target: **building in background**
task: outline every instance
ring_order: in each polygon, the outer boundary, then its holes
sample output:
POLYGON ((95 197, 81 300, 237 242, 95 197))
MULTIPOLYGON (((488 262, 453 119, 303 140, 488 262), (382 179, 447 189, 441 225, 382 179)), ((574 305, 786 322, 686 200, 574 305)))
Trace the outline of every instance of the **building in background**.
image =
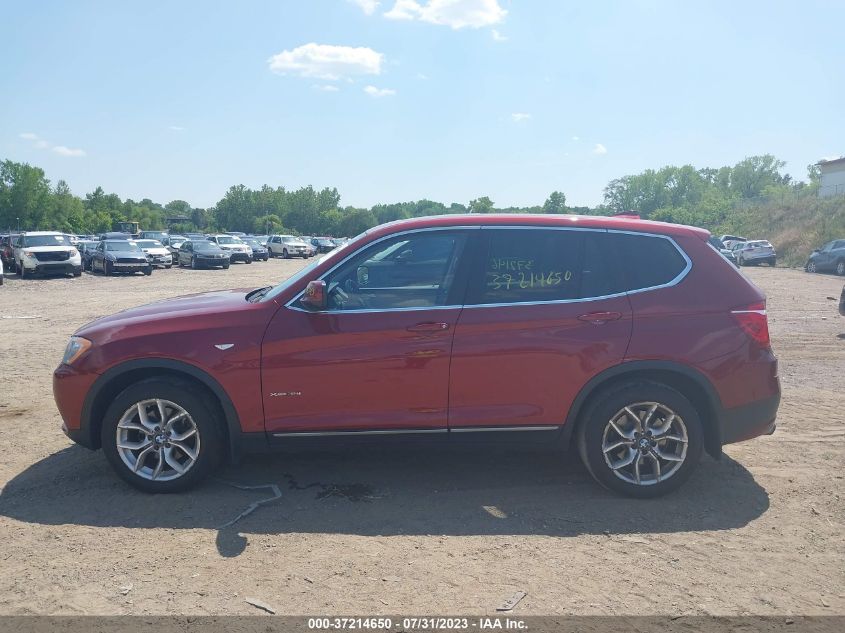
POLYGON ((845 156, 840 158, 829 160, 823 160, 818 163, 820 170, 820 180, 819 197, 827 197, 845 194, 845 156))

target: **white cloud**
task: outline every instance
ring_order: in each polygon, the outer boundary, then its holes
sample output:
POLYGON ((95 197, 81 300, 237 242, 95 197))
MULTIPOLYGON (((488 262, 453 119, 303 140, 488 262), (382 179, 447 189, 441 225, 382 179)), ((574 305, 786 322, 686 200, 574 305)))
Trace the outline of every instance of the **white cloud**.
POLYGON ((314 84, 313 87, 314 89, 325 92, 336 92, 340 90, 337 86, 330 84, 314 84))
POLYGON ((380 98, 389 96, 393 96, 396 94, 396 90, 392 89, 380 88, 370 85, 368 85, 363 89, 365 93, 375 98, 380 98))
POLYGON ((531 114, 527 113, 511 113, 511 117, 514 122, 519 123, 527 120, 531 118, 531 114))
POLYGON ((572 141, 578 142, 580 139, 580 137, 578 136, 572 136, 572 141))
POLYGON ((304 77, 312 77, 325 80, 335 81, 351 75, 380 75, 384 55, 366 47, 354 47, 316 44, 312 42, 290 50, 286 50, 268 59, 270 71, 280 74, 294 73, 304 77))
POLYGON ((62 156, 71 157, 81 157, 86 155, 85 151, 81 149, 69 148, 65 146, 61 145, 56 146, 52 147, 52 151, 62 156))
POLYGON ((509 39, 508 37, 503 35, 496 29, 492 29, 492 37, 494 41, 501 42, 507 41, 509 39))
POLYGON ((367 15, 372 15, 380 4, 380 0, 347 0, 347 1, 360 7, 363 12, 367 15))
POLYGON ((600 143, 597 143, 594 147, 592 151, 592 153, 598 155, 602 155, 607 154, 607 150, 608 151, 604 145, 600 143))
POLYGON ((448 26, 453 29, 470 28, 480 28, 494 25, 503 21, 508 12, 499 6, 498 0, 430 0, 419 2, 415 0, 396 0, 392 9, 384 14, 385 18, 397 20, 417 20, 429 23, 448 26))
POLYGON ((170 125, 169 128, 170 130, 178 132, 184 131, 185 129, 184 127, 175 125, 170 125))
POLYGON ((29 132, 19 133, 20 138, 31 142, 33 147, 37 149, 50 149, 54 152, 62 156, 71 157, 81 157, 86 155, 85 151, 81 149, 70 148, 63 145, 54 145, 36 134, 29 132))

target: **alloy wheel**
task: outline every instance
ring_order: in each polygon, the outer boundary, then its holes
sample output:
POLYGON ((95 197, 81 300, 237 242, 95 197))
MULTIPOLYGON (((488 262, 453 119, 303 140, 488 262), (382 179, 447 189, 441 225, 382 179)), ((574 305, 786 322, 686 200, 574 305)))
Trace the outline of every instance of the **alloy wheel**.
POLYGON ((149 481, 170 481, 181 477, 193 467, 197 460, 200 450, 200 436, 196 423, 185 409, 172 401, 161 399, 150 399, 138 402, 125 412, 118 423, 116 430, 116 444, 118 454, 125 465, 136 475, 149 481))
POLYGON ((845 261, 842 261, 838 262, 836 267, 836 271, 839 276, 841 276, 845 275, 845 261))
POLYGON ((811 273, 815 273, 816 271, 816 265, 814 261, 810 261, 807 265, 807 271, 811 273))
POLYGON ((607 465, 616 477, 628 483, 643 486, 653 485, 669 479, 680 469, 686 458, 689 437, 686 426, 682 418, 666 405, 655 402, 637 402, 622 408, 606 424, 602 439, 602 452, 607 465))

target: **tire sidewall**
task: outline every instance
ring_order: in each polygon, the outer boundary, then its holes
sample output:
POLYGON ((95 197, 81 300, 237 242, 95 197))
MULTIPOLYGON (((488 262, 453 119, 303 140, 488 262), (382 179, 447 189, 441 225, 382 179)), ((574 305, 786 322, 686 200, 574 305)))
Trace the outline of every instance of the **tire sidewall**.
POLYGON ((598 396, 588 408, 579 426, 578 442, 580 454, 590 474, 603 486, 617 493, 636 498, 650 498, 664 495, 680 487, 693 472, 702 454, 704 442, 703 430, 699 415, 688 399, 675 389, 658 383, 648 382, 627 383, 598 396), (657 402, 665 405, 681 416, 687 428, 688 442, 686 459, 680 469, 667 480, 649 486, 638 486, 619 479, 606 464, 602 450, 602 439, 605 427, 610 418, 624 407, 636 402, 657 402))
POLYGON ((195 486, 210 474, 219 463, 223 445, 222 421, 217 413, 206 404, 202 394, 191 385, 177 380, 147 379, 130 386, 122 392, 113 400, 104 417, 101 430, 102 449, 109 463, 119 476, 132 486, 146 492, 163 493, 182 491, 195 486), (122 415, 135 403, 154 398, 166 399, 184 408, 192 417, 200 435, 200 451, 196 462, 186 474, 174 480, 158 482, 144 479, 130 471, 117 452, 116 441, 116 429, 122 415))

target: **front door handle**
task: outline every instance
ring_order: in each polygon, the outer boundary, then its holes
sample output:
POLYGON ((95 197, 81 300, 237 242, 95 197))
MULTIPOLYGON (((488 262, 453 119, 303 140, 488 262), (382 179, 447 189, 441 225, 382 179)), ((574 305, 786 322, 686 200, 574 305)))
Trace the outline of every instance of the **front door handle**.
POLYGON ((408 327, 406 331, 413 332, 430 332, 445 331, 449 329, 449 324, 441 322, 422 322, 408 327))
POLYGON ((583 314, 577 317, 580 321, 592 323, 594 325, 602 325, 608 322, 619 320, 622 316, 622 314, 618 312, 593 312, 591 313, 583 314))

